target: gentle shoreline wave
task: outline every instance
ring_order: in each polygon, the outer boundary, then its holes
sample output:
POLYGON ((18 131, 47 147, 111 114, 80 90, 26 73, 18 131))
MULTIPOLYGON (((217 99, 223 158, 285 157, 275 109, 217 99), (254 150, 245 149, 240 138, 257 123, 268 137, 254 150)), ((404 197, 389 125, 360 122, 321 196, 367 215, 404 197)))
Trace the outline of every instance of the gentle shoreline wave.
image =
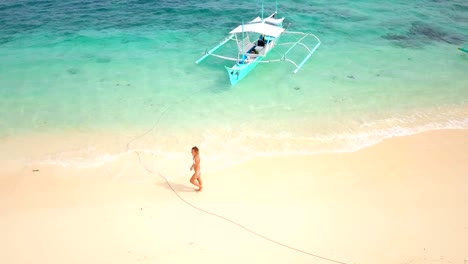
MULTIPOLYGON (((421 133, 438 130, 468 130, 468 118, 465 119, 426 124, 410 128, 398 126, 387 129, 375 129, 370 132, 357 132, 306 137, 296 137, 292 135, 284 134, 271 135, 254 132, 250 134, 240 134, 235 138, 222 138, 210 133, 198 146, 202 147, 205 166, 214 170, 241 163, 256 157, 265 156, 317 155, 321 154, 354 152, 379 143, 388 138, 409 136, 421 133)), ((165 164, 165 167, 177 166, 186 161, 190 163, 190 155, 188 151, 175 148, 171 149, 172 145, 150 147, 151 144, 145 146, 149 141, 142 140, 143 143, 136 142, 134 146, 122 151, 108 152, 104 149, 89 146, 85 148, 46 154, 35 160, 30 160, 29 164, 48 165, 75 168, 86 168, 99 167, 132 155, 136 152, 148 156, 157 164, 165 164)), ((191 143, 183 139, 178 140, 189 148, 191 143)))

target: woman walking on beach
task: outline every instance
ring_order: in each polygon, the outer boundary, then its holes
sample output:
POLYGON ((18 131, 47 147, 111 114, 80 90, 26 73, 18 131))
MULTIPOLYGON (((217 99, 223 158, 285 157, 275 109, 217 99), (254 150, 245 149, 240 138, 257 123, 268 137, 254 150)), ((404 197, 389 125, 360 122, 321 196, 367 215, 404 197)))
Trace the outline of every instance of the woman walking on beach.
POLYGON ((199 151, 198 147, 194 146, 191 150, 191 151, 193 158, 193 163, 191 167, 190 168, 191 171, 194 170, 194 174, 192 176, 190 180, 190 182, 200 188, 196 191, 202 191, 203 187, 202 184, 200 168, 200 160, 199 151))

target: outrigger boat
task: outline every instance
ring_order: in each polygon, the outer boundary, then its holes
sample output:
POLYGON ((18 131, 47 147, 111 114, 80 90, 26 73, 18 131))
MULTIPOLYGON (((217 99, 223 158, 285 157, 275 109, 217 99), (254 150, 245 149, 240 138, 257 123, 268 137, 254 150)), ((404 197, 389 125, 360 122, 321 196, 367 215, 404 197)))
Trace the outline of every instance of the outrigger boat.
POLYGON ((292 63, 295 66, 294 73, 297 73, 321 44, 320 39, 313 34, 309 33, 286 31, 283 25, 284 17, 276 19, 277 11, 263 19, 263 5, 262 8, 262 17, 258 17, 246 24, 243 23, 231 31, 228 36, 224 39, 216 46, 209 50, 205 51, 203 56, 194 63, 198 64, 209 56, 213 56, 218 58, 237 62, 231 67, 225 67, 228 73, 232 85, 234 85, 244 78, 248 73, 260 63, 279 62, 284 61, 292 63), (212 53, 230 41, 237 42, 238 53, 237 58, 224 56, 212 53), (307 51, 306 55, 299 64, 285 56, 298 46, 303 46, 307 51), (282 54, 281 58, 269 60, 264 60, 267 55, 275 46, 286 45, 290 46, 288 50, 282 54), (278 43, 279 37, 285 34, 293 34, 299 36, 299 40, 294 42, 278 43), (313 37, 317 42, 311 50, 303 41, 308 37, 313 37), (250 34, 255 36, 253 42, 250 38, 250 34))

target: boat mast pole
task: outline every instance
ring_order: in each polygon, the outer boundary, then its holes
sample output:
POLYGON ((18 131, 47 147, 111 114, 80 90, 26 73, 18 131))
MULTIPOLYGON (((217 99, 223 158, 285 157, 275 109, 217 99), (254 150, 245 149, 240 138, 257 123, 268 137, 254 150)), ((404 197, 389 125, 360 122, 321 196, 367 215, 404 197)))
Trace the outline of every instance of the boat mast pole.
POLYGON ((263 2, 262 0, 261 11, 261 19, 263 20, 264 7, 263 2))
POLYGON ((275 13, 277 13, 278 7, 278 1, 276 0, 275 11, 275 13))
POLYGON ((244 20, 242 20, 242 52, 241 59, 243 58, 244 54, 244 46, 245 42, 244 37, 244 20))

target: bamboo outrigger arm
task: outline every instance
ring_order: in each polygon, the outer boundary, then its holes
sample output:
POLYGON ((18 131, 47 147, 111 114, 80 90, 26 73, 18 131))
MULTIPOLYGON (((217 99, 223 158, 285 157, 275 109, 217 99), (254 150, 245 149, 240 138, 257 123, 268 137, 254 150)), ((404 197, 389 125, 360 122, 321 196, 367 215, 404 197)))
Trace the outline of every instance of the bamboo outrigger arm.
POLYGON ((210 55, 215 55, 212 53, 227 43, 228 41, 233 40, 234 40, 234 35, 231 34, 223 40, 216 46, 211 49, 212 50, 206 51, 205 51, 204 55, 201 57, 196 61, 194 62, 197 64, 204 60, 206 58, 210 55))
POLYGON ((310 58, 311 56, 317 49, 321 44, 321 42, 319 38, 315 35, 310 33, 294 32, 286 31, 285 34, 299 34, 304 36, 298 40, 299 41, 288 43, 283 43, 280 45, 288 45, 292 44, 292 46, 285 52, 280 60, 285 61, 291 62, 297 68, 293 71, 295 75, 310 58), (291 60, 287 59, 286 56, 296 45, 300 45, 307 49, 308 53, 304 59, 298 65, 291 60), (318 43, 311 50, 308 46, 301 42, 303 40, 308 36, 312 36, 316 39, 318 43))

